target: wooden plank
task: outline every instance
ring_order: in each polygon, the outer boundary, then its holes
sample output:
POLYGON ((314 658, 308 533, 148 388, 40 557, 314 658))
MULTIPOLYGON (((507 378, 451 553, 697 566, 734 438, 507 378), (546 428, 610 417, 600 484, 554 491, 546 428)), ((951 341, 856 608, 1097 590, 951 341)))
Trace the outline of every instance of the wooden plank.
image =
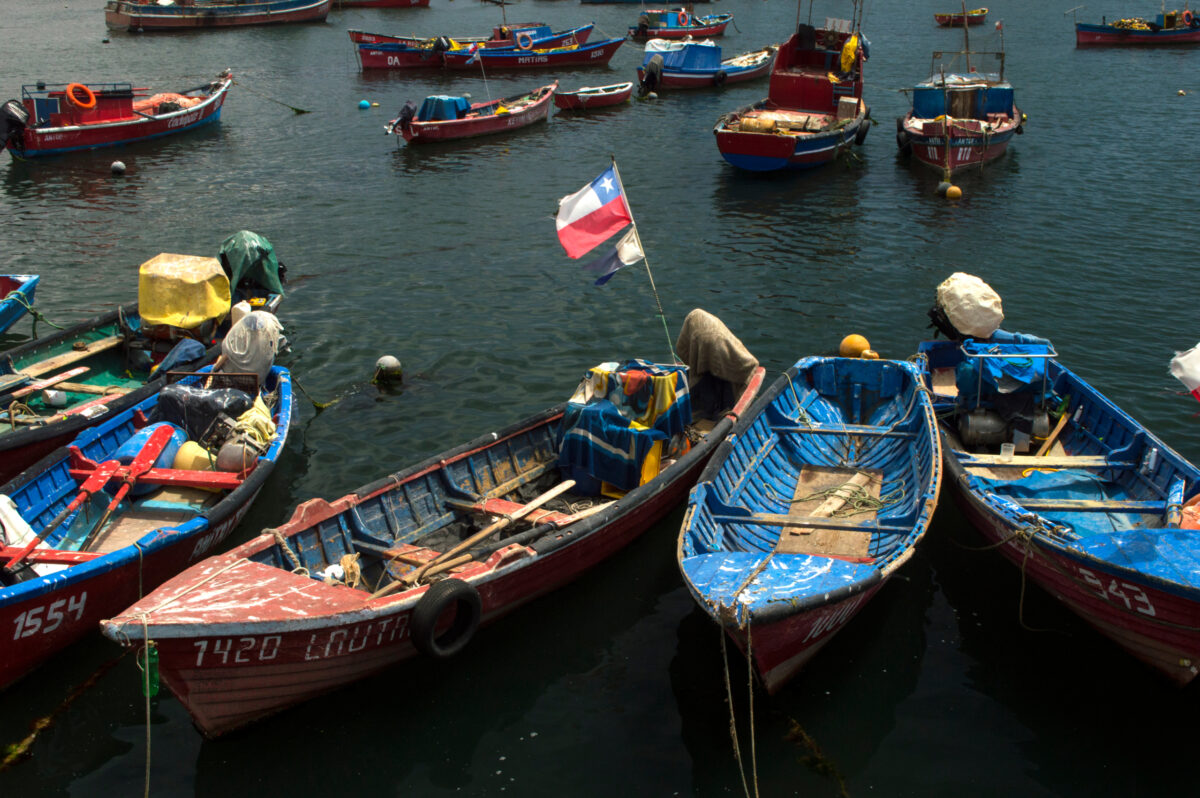
POLYGON ((83 393, 105 395, 115 394, 116 395, 123 395, 136 389, 134 387, 115 385, 100 385, 84 383, 68 382, 62 382, 57 385, 61 390, 79 393, 83 393))
MULTIPOLYGON (((48 564, 73 565, 94 559, 102 555, 97 552, 88 552, 66 551, 41 547, 33 549, 23 560, 30 563, 48 564)), ((18 546, 2 546, 0 550, 0 560, 7 562, 21 551, 18 546)))
POLYGON ((947 367, 933 370, 931 380, 934 393, 939 395, 953 397, 958 396, 958 390, 956 382, 956 369, 947 367))
POLYGON ((889 437, 912 438, 916 436, 915 432, 897 431, 884 427, 846 424, 848 425, 824 425, 777 427, 770 427, 772 432, 783 433, 818 434, 825 434, 870 437, 889 437))
POLYGON ((713 516, 713 520, 719 523, 736 523, 790 527, 791 526, 803 526, 826 529, 866 532, 908 532, 908 527, 893 525, 884 525, 873 521, 867 522, 810 516, 758 513, 744 516, 724 515, 713 516))
MULTIPOLYGON (((801 469, 791 506, 775 549, 778 553, 831 555, 859 557, 868 557, 871 535, 862 535, 860 529, 811 523, 811 519, 827 519, 843 507, 850 497, 862 490, 876 500, 880 495, 882 475, 879 471, 854 468, 826 467, 806 465, 801 469), (806 515, 802 515, 797 504, 803 504, 803 498, 825 492, 834 490, 806 515)), ((873 509, 861 514, 855 525, 874 520, 877 511, 873 509)))
POLYGON ((1064 499, 1041 499, 1005 496, 1018 504, 1024 509, 1035 511, 1127 513, 1136 514, 1161 514, 1166 512, 1167 503, 1162 501, 1108 500, 1064 499))
MULTIPOLYGON (((468 512, 501 516, 510 516, 522 509, 525 505, 521 503, 498 498, 491 498, 476 502, 470 502, 452 499, 448 499, 446 503, 468 512)), ((542 523, 554 523, 559 524, 571 516, 557 511, 547 510, 536 510, 526 515, 526 520, 535 525, 542 523)))
POLYGON ((1084 455, 1073 456, 1069 455, 1063 456, 1047 455, 1043 456, 1029 455, 1014 455, 1006 459, 998 454, 971 454, 963 452, 956 452, 960 462, 969 467, 977 465, 981 466, 1066 468, 1133 468, 1135 463, 1123 461, 1110 461, 1103 455, 1088 456, 1084 455))
POLYGON ((124 339, 122 335, 114 335, 89 343, 85 348, 71 351, 31 364, 18 370, 29 377, 37 377, 120 345, 124 339))
POLYGON ((90 370, 88 366, 80 366, 49 378, 35 382, 12 393, 10 398, 17 399, 29 395, 38 391, 61 383, 73 377, 78 376, 90 370))
POLYGON ((156 510, 140 510, 135 509, 123 513, 107 524, 96 536, 88 548, 92 552, 110 552, 132 544, 148 533, 160 528, 169 527, 184 523, 195 514, 156 510))

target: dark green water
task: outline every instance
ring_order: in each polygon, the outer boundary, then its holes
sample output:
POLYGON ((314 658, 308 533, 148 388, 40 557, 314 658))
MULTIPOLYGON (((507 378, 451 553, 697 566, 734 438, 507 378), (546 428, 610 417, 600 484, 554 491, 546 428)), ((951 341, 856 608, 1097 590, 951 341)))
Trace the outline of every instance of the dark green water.
MULTIPOLYGON (((765 95, 766 82, 688 93, 586 116, 562 117, 507 137, 407 151, 381 130, 404 101, 439 92, 499 96, 546 83, 554 74, 360 74, 345 29, 430 35, 486 32, 500 17, 495 5, 434 0, 431 9, 334 11, 326 24, 178 35, 106 35, 100 3, 3 3, 3 98, 36 81, 123 80, 164 90, 199 84, 229 66, 238 80, 217 127, 144 145, 27 164, 0 162, 0 234, 5 270, 42 273, 38 307, 62 324, 134 297, 138 264, 162 251, 213 255, 226 235, 246 227, 270 238, 295 281, 280 314, 294 347, 287 363, 314 398, 341 400, 318 416, 303 402, 292 444, 236 539, 283 520, 299 500, 338 494, 566 397, 587 365, 622 356, 666 357, 666 341, 644 271, 630 270, 598 290, 556 244, 553 220, 557 200, 593 179, 616 155, 673 335, 692 306, 719 314, 774 375, 804 354, 832 351, 845 333, 862 332, 884 356, 907 357, 922 337, 936 285, 956 269, 981 275, 1003 295, 1009 327, 1052 337, 1064 361, 1193 460, 1200 456, 1195 407, 1165 370, 1173 351, 1195 344, 1196 184, 1200 51, 1076 50, 1064 10, 1027 0, 998 5, 971 40, 977 50, 994 45, 993 19, 1004 19, 1010 78, 1030 122, 1002 161, 957 180, 966 197, 952 204, 934 195, 938 175, 897 159, 893 130, 907 100, 897 90, 925 77, 933 48, 958 49, 960 35, 933 26, 937 1, 870 3, 863 28, 871 39, 867 97, 877 123, 857 161, 781 178, 737 174, 720 159, 709 131, 718 114, 765 95), (382 394, 367 381, 379 355, 397 355, 408 371, 405 387, 382 394), (124 178, 108 173, 116 157, 129 166, 124 178)), ((740 795, 744 790, 732 749, 718 633, 692 608, 672 560, 680 512, 579 582, 480 633, 464 656, 443 665, 416 661, 217 742, 204 741, 166 692, 152 703, 150 786, 153 796, 438 795, 740 795)), ((1200 697, 1168 687, 1035 589, 1027 593, 1019 624, 1020 573, 977 545, 946 493, 921 552, 786 691, 753 700, 756 782, 762 795, 857 795, 1173 795, 1194 793, 1187 748, 1200 697), (788 739, 797 724, 821 751, 788 739)), ((61 713, 21 764, 0 775, 2 796, 140 796, 148 757, 137 668, 125 659, 61 713)), ((71 649, 1 696, 0 745, 16 741, 117 650, 98 638, 71 649)), ((722 42, 728 55, 785 39, 796 7, 777 0, 727 0, 704 8, 735 12, 737 25, 722 42)), ((600 35, 621 35, 638 6, 582 6, 566 0, 519 0, 508 15, 564 27, 595 20, 600 35)), ((632 79, 641 49, 627 42, 608 67, 558 73, 566 89, 632 79)), ((745 662, 729 659, 747 777, 751 771, 745 662)), ((1083 11, 1088 20, 1156 12, 1108 1, 1083 11)))

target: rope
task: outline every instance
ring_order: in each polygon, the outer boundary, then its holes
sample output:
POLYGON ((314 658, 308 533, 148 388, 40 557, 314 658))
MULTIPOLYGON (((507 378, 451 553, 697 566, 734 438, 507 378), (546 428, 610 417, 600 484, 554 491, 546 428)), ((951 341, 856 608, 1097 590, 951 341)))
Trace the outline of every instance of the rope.
POLYGON ((6 410, 10 424, 11 429, 15 431, 16 427, 16 415, 18 411, 33 416, 37 416, 36 412, 30 407, 27 404, 14 400, 6 410))
POLYGON ((32 335, 36 339, 36 326, 38 321, 42 321, 57 329, 61 330, 65 328, 51 321, 43 314, 34 307, 23 294, 14 292, 5 297, 5 301, 10 301, 24 308, 33 317, 33 330, 32 335))
POLYGON ((748 620, 744 628, 747 643, 746 656, 748 671, 748 704, 751 757, 751 776, 753 781, 755 798, 760 795, 757 777, 756 746, 754 714, 754 681, 752 633, 750 624, 748 620))
POLYGON ((270 528, 270 532, 274 538, 279 547, 283 552, 293 567, 293 572, 298 574, 302 572, 307 575, 308 571, 303 565, 296 554, 290 548, 281 532, 276 528, 270 528))
POLYGON ((144 798, 149 798, 150 792, 151 758, 151 708, 150 669, 149 662, 152 643, 149 638, 147 615, 142 615, 144 645, 143 650, 145 658, 145 668, 139 660, 138 667, 143 670, 144 680, 145 716, 145 729, 146 757, 144 779, 144 798))
MULTIPOLYGON (((819 499, 825 499, 836 496, 845 500, 844 505, 830 513, 830 517, 843 518, 873 511, 878 511, 888 506, 901 502, 906 496, 905 487, 901 486, 877 499, 869 493, 865 486, 849 486, 845 484, 813 492, 808 495, 787 500, 789 504, 803 503, 819 499)), ((780 499, 785 498, 775 493, 775 498, 780 499)), ((768 491, 774 490, 768 485, 768 491)))
POLYGON ((729 669, 726 641, 726 633, 723 623, 719 622, 718 628, 721 639, 721 648, 727 704, 730 711, 730 730, 733 749, 738 766, 745 795, 749 798, 750 792, 746 779, 744 763, 742 759, 736 723, 736 716, 732 693, 731 680, 729 669))

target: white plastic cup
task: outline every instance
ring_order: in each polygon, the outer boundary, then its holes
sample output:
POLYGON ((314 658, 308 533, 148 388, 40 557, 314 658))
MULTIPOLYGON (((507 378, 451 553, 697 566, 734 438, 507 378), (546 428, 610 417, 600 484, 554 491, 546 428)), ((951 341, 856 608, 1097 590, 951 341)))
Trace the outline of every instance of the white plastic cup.
POLYGON ((1015 444, 1010 442, 1001 444, 1000 451, 1000 460, 1004 462, 1011 462, 1015 451, 1015 444))

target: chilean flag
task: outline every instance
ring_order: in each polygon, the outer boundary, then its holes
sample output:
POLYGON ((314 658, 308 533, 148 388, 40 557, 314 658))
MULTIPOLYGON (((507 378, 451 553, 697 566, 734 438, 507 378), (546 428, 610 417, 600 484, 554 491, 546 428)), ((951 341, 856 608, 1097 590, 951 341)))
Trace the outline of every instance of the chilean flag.
POLYGON ((1170 362, 1170 373, 1178 379, 1192 394, 1200 402, 1200 344, 1184 352, 1177 352, 1170 362))
POLYGON ((570 258, 579 258, 633 221, 622 192, 614 167, 610 166, 607 170, 581 190, 560 200, 556 223, 559 240, 570 258))

